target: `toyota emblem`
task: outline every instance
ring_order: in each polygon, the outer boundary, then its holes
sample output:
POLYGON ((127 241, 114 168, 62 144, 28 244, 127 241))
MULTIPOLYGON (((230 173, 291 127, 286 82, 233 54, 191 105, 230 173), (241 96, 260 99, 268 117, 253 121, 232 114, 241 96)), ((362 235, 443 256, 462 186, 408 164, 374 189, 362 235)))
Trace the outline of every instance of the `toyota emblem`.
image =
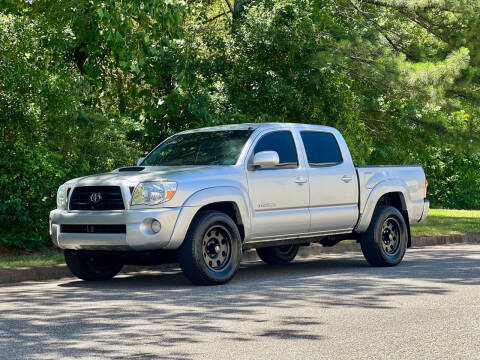
POLYGON ((100 192, 95 192, 90 195, 90 201, 93 203, 97 203, 101 201, 102 200, 102 196, 100 192))

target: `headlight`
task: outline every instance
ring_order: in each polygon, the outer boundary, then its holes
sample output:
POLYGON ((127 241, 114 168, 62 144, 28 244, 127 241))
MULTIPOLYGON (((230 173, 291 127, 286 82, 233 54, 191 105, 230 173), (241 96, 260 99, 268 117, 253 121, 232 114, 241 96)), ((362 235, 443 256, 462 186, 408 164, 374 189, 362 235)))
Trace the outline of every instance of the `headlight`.
POLYGON ((57 195, 57 208, 60 209, 64 210, 66 208, 67 198, 67 187, 66 185, 62 185, 58 188, 57 195))
POLYGON ((135 189, 132 196, 131 205, 156 205, 167 201, 171 199, 174 195, 176 191, 177 187, 177 183, 172 181, 165 181, 161 182, 146 182, 138 184, 135 189))

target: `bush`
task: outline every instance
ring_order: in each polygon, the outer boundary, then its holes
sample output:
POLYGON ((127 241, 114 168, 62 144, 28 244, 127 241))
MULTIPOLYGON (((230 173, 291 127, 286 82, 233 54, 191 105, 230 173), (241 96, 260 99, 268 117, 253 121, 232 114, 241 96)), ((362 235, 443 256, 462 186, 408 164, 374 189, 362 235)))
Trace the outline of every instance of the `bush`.
POLYGON ((43 146, 31 146, 21 141, 4 143, 0 144, 0 182, 0 226, 2 233, 0 240, 1 244, 22 249, 30 249, 44 246, 48 237, 48 231, 49 211, 55 207, 56 199, 56 190, 65 178, 85 171, 85 165, 66 160, 61 156, 48 150, 43 146))
POLYGON ((429 182, 428 195, 432 203, 432 207, 436 207, 456 209, 480 209, 480 155, 471 153, 464 151, 459 151, 449 148, 431 148, 426 159, 421 159, 429 182))

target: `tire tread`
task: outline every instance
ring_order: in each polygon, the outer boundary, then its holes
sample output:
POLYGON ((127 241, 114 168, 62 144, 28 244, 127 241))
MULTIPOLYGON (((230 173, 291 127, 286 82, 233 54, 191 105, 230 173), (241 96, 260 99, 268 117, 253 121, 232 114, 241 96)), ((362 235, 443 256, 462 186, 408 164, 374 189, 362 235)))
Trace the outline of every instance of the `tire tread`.
POLYGON ((122 264, 112 264, 112 268, 110 271, 102 272, 94 271, 89 265, 82 254, 77 251, 73 250, 64 250, 64 255, 65 261, 69 269, 76 277, 86 281, 108 280, 112 278, 120 272, 123 266, 122 264))
POLYGON ((234 221, 225 213, 214 210, 204 210, 195 216, 190 226, 186 236, 178 252, 178 259, 182 270, 185 276, 193 283, 199 285, 217 285, 227 283, 234 275, 239 267, 241 255, 241 244, 232 244, 232 255, 237 257, 237 260, 232 260, 239 263, 232 264, 233 270, 230 275, 222 279, 216 279, 204 272, 200 263, 204 260, 197 257, 202 255, 195 252, 195 240, 198 235, 197 233, 202 224, 202 223, 210 221, 216 217, 221 217, 224 222, 228 224, 233 231, 232 238, 232 242, 240 242, 241 240, 238 229, 234 221), (239 246, 239 254, 234 255, 233 251, 235 251, 234 246, 239 246))
POLYGON ((375 209, 370 225, 365 233, 361 234, 360 243, 363 255, 368 263, 373 266, 382 267, 394 266, 401 262, 402 259, 405 252, 406 246, 406 234, 402 232, 401 236, 405 237, 402 241, 401 245, 403 248, 399 261, 391 262, 384 258, 375 238, 378 223, 382 217, 387 212, 391 212, 401 220, 401 224, 403 228, 402 231, 406 231, 406 224, 401 213, 395 207, 382 205, 375 209))
POLYGON ((257 248, 256 251, 261 260, 268 264, 277 265, 287 264, 291 262, 295 257, 298 251, 299 246, 297 245, 293 255, 287 256, 280 256, 277 252, 276 247, 257 248))

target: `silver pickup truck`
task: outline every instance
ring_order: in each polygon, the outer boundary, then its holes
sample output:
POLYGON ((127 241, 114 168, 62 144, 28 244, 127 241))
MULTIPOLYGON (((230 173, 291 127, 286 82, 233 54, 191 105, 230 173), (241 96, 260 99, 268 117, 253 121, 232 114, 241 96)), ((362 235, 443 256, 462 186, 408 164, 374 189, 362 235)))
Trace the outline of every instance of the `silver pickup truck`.
POLYGON ((213 127, 181 132, 165 140, 134 166, 121 168, 108 173, 73 179, 60 186, 57 195, 57 208, 50 213, 50 235, 55 245, 63 249, 66 262, 73 274, 84 280, 104 280, 114 277, 125 264, 147 265, 178 261, 186 277, 196 284, 221 284, 230 280, 238 270, 243 250, 254 248, 262 260, 270 264, 285 264, 293 260, 299 248, 317 241, 325 246, 332 246, 344 239, 357 239, 367 261, 374 266, 392 266, 401 262, 407 247, 411 245, 410 224, 420 222, 427 216, 429 202, 426 198, 427 181, 421 166, 354 166, 349 150, 341 134, 334 128, 302 124, 256 123, 213 127))

